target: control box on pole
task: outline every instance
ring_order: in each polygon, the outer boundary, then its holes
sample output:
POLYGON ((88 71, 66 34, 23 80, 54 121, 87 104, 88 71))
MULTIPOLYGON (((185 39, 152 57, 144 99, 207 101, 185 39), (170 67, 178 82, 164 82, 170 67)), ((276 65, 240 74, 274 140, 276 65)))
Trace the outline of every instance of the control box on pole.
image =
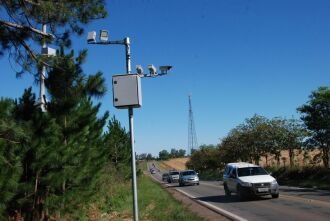
POLYGON ((130 108, 130 107, 134 108, 138 108, 142 106, 142 101, 141 82, 141 78, 139 75, 135 74, 127 74, 125 75, 115 75, 112 77, 113 99, 113 103, 114 107, 121 109, 130 108))

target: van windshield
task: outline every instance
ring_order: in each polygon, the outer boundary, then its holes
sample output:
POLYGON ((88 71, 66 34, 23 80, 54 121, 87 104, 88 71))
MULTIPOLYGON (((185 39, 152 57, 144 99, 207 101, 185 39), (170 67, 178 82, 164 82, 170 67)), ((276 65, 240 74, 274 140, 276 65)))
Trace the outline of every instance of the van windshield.
POLYGON ((247 176, 264 175, 268 175, 268 174, 263 168, 259 167, 246 167, 244 168, 238 168, 237 173, 239 178, 240 177, 247 176))

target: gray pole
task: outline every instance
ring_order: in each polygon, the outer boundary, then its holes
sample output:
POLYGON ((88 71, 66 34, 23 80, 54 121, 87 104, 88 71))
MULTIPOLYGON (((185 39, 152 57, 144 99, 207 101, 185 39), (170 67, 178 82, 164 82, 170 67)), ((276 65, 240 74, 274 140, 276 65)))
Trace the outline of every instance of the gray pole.
MULTIPOLYGON (((42 112, 44 112, 46 111, 44 98, 45 94, 45 87, 44 83, 46 72, 46 66, 44 65, 42 65, 42 70, 40 72, 40 90, 39 97, 40 105, 42 112)), ((43 24, 42 26, 42 30, 45 34, 47 32, 47 28, 46 24, 43 24)), ((42 48, 46 48, 47 46, 46 41, 47 40, 43 39, 42 48)))
MULTIPOLYGON (((135 150, 135 146, 134 142, 135 142, 134 138, 133 115, 133 108, 129 107, 128 111, 129 119, 130 141, 131 139, 131 148, 132 166, 131 164, 132 170, 132 179, 133 199, 134 217, 134 221, 138 221, 139 220, 138 213, 137 189, 136 174, 136 167, 135 150)), ((128 74, 131 74, 131 70, 130 53, 130 41, 128 37, 124 39, 124 40, 126 48, 126 69, 128 74)))

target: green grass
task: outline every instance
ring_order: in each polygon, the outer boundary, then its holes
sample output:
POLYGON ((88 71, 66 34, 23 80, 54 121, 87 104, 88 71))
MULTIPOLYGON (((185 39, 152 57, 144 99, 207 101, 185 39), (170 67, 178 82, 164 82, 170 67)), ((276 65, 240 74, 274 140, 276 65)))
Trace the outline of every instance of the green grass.
MULTIPOLYGON (((140 220, 157 221, 199 221, 203 220, 195 215, 186 207, 179 202, 167 191, 158 183, 156 183, 147 175, 140 174, 137 178, 137 180, 139 215, 140 220)), ((95 202, 92 206, 92 210, 93 214, 97 214, 99 217, 91 220, 109 220, 105 217, 111 217, 110 220, 118 221, 133 217, 133 205, 131 181, 118 178, 114 176, 109 176, 100 187, 100 191, 95 202), (101 214, 105 214, 105 216, 101 218, 101 214)), ((146 170, 146 162, 139 162, 138 167, 139 170, 146 170)), ((115 171, 108 171, 110 175, 115 171)))
POLYGON ((175 199, 174 200, 173 196, 162 187, 158 184, 153 182, 149 177, 143 176, 138 179, 138 194, 139 202, 140 216, 143 220, 147 220, 174 221, 172 220, 181 221, 197 221, 202 219, 197 217, 191 212, 183 205, 175 199))

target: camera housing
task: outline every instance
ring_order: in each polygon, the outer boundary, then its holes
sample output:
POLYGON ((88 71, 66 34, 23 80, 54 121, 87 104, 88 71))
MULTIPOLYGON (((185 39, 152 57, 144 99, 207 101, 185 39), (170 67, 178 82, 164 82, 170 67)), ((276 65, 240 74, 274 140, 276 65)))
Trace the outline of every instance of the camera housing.
POLYGON ((87 41, 89 43, 96 43, 96 32, 94 31, 90 32, 88 32, 87 41))
POLYGON ((156 67, 152 64, 149 64, 148 67, 149 71, 151 76, 156 76, 157 75, 157 71, 156 67))
POLYGON ((144 75, 143 69, 141 65, 136 65, 136 70, 138 75, 144 75))
POLYGON ((159 68, 161 72, 161 74, 167 74, 167 70, 168 71, 173 67, 169 65, 166 66, 160 66, 159 68))

